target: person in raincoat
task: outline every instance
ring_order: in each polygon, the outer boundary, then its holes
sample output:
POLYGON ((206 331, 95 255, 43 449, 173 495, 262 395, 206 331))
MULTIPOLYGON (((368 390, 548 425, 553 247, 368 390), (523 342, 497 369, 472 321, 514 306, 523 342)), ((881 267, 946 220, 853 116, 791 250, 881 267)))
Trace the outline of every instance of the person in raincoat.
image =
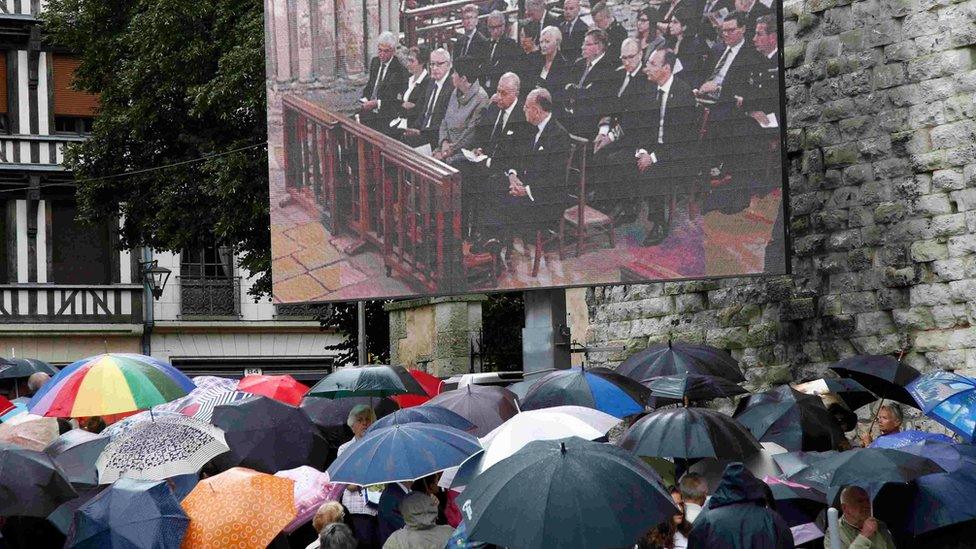
POLYGON ((406 525, 391 535, 383 546, 383 549, 427 549, 444 547, 455 530, 448 525, 435 525, 438 513, 437 499, 428 494, 420 492, 412 492, 405 497, 400 505, 400 510, 406 525))
POLYGON ((719 485, 694 523, 688 538, 688 549, 777 549, 794 547, 792 534, 783 518, 769 506, 772 499, 768 486, 753 475, 742 463, 734 462, 726 467, 719 485))

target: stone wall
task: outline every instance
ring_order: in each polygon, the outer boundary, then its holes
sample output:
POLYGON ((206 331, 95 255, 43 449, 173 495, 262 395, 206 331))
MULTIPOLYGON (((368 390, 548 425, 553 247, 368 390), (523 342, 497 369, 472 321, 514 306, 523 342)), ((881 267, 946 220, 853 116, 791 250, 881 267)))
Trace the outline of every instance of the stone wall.
POLYGON ((636 350, 666 339, 701 341, 730 350, 740 360, 753 385, 766 385, 817 374, 837 359, 857 353, 904 353, 904 361, 920 369, 945 368, 976 376, 976 69, 976 0, 792 0, 784 5, 788 149, 793 275, 610 287, 589 290, 589 345, 625 345, 628 351, 592 356, 596 363, 612 366, 636 350))
POLYGON ((482 294, 474 294, 465 296, 429 298, 392 302, 383 307, 389 312, 390 332, 390 363, 419 369, 440 377, 449 377, 456 374, 470 373, 472 365, 472 346, 482 328, 482 304, 488 297, 482 294))

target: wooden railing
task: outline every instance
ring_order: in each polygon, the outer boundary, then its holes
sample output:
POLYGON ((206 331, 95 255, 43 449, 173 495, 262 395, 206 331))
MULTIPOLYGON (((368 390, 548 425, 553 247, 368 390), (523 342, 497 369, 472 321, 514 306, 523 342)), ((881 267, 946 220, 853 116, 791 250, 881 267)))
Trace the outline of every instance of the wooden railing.
POLYGON ((100 285, 18 284, 0 285, 0 323, 142 323, 142 285, 126 284, 100 285))
POLYGON ((11 135, 0 135, 0 169, 9 169, 15 167, 19 169, 29 168, 33 166, 42 167, 46 169, 62 169, 64 149, 70 143, 85 141, 85 137, 78 135, 27 135, 13 134, 11 135))
POLYGON ((289 197, 317 215, 332 236, 351 232, 358 242, 344 251, 353 254, 360 244, 373 245, 381 251, 388 277, 394 273, 427 292, 442 293, 458 291, 464 285, 461 269, 461 248, 460 175, 455 169, 353 120, 297 96, 284 96, 283 103, 285 153, 285 184, 289 197))

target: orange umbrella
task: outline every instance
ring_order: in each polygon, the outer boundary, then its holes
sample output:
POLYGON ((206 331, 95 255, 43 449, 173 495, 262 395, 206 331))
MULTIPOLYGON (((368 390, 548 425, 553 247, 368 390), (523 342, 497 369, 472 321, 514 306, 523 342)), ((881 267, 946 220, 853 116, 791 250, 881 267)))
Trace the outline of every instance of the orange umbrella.
POLYGON ((439 393, 443 383, 441 379, 420 370, 411 369, 407 371, 421 386, 427 394, 426 396, 411 394, 407 394, 391 396, 390 398, 398 403, 402 409, 423 404, 439 393))
POLYGON ((247 468, 236 467, 215 476, 200 481, 182 502, 182 507, 191 521, 181 547, 185 549, 221 549, 225 548, 244 549, 264 549, 286 525, 290 523, 296 514, 294 503, 294 481, 258 472, 247 468))

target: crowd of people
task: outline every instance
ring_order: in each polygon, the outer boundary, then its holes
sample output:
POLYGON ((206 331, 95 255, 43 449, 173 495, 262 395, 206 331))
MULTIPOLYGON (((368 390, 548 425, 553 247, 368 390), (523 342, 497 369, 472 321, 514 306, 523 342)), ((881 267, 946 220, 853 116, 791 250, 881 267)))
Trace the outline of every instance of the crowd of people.
POLYGON ((556 224, 579 190, 565 175, 574 140, 586 140, 589 157, 587 175, 588 203, 622 223, 642 215, 649 230, 643 245, 656 245, 668 235, 668 206, 695 197, 704 212, 714 208, 730 214, 745 208, 751 198, 780 185, 779 155, 770 148, 779 141, 780 95, 778 63, 778 22, 774 9, 757 0, 675 0, 646 7, 638 12, 634 32, 627 31, 604 1, 590 7, 592 26, 583 20, 579 0, 563 0, 559 16, 548 10, 544 0, 527 0, 523 19, 514 22, 497 9, 483 16, 474 3, 460 9, 461 30, 449 44, 411 47, 398 57, 398 37, 388 32, 381 34, 358 111, 359 121, 455 167, 462 173, 462 216, 465 235, 478 247, 496 251, 534 226, 556 224))

